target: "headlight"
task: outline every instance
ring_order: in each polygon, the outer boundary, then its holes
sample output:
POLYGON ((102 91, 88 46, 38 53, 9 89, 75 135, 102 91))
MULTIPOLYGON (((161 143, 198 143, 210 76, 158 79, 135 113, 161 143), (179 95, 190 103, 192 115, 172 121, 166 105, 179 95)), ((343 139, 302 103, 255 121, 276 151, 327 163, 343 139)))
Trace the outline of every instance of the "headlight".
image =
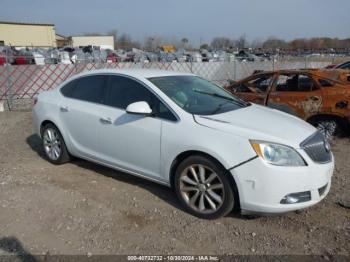
POLYGON ((250 142, 253 148, 257 155, 267 162, 274 165, 283 166, 307 166, 305 161, 296 150, 290 147, 283 145, 268 142, 260 141, 255 141, 251 140, 250 142))

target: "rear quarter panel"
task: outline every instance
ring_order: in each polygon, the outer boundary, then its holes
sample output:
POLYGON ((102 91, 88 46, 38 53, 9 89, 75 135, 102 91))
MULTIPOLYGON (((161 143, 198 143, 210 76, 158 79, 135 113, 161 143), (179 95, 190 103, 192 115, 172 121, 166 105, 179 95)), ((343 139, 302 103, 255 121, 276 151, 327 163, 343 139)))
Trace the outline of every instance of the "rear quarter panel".
POLYGON ((41 126, 44 121, 49 121, 54 123, 60 131, 63 137, 65 137, 64 131, 59 115, 59 105, 61 100, 61 96, 58 89, 54 89, 56 90, 52 90, 40 93, 38 96, 38 100, 37 104, 33 107, 33 122, 34 130, 41 138, 41 126))

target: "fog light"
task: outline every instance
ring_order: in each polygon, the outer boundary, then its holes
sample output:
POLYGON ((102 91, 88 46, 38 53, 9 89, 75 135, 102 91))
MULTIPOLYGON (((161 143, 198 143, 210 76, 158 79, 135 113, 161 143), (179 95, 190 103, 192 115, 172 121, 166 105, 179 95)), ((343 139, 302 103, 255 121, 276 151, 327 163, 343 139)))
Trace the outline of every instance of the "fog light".
POLYGON ((291 204, 299 202, 298 201, 298 199, 294 197, 291 196, 287 196, 282 199, 281 203, 283 202, 287 204, 291 204))
POLYGON ((306 202, 311 200, 311 193, 310 191, 306 191, 304 192, 294 193, 286 195, 280 202, 282 204, 292 204, 306 202))

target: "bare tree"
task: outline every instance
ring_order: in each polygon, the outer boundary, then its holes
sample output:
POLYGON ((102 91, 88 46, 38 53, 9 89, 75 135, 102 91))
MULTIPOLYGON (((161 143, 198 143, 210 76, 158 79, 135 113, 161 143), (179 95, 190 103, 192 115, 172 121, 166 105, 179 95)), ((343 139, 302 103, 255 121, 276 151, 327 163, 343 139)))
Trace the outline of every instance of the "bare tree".
POLYGON ((233 40, 229 39, 231 38, 223 37, 216 37, 212 40, 211 44, 211 48, 216 49, 221 49, 226 50, 231 48, 234 44, 233 40))
POLYGON ((283 49, 287 47, 287 45, 286 41, 273 37, 271 37, 265 41, 262 46, 263 46, 264 50, 265 49, 273 50, 274 51, 278 49, 283 49))
POLYGON ((200 45, 200 49, 209 49, 209 45, 205 43, 200 45))
POLYGON ((143 44, 144 49, 148 50, 149 51, 156 51, 159 47, 163 45, 164 42, 162 37, 157 36, 153 36, 151 37, 147 37, 144 41, 144 46, 143 44))
POLYGON ((123 33, 117 40, 117 47, 123 49, 140 48, 140 46, 141 46, 139 42, 132 40, 132 37, 131 39, 130 35, 123 33))
POLYGON ((185 48, 186 48, 188 43, 189 43, 189 40, 187 38, 183 38, 181 39, 182 47, 185 48))
POLYGON ((237 39, 236 44, 237 48, 239 49, 243 49, 247 46, 247 42, 246 35, 244 34, 242 35, 237 39))
POLYGON ((255 49, 258 49, 263 47, 263 43, 265 43, 259 38, 255 38, 251 43, 251 47, 255 49))

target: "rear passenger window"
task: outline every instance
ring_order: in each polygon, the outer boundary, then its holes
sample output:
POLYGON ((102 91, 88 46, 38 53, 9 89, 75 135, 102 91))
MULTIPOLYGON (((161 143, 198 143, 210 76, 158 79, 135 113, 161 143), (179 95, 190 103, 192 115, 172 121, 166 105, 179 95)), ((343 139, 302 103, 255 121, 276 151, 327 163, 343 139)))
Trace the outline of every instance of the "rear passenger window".
POLYGON ((95 75, 93 76, 88 76, 80 78, 69 83, 61 89, 62 94, 67 97, 81 100, 89 102, 100 103, 104 103, 104 93, 106 81, 107 77, 103 75, 95 75))
POLYGON ((316 89, 311 78, 309 76, 300 74, 296 74, 284 75, 283 74, 279 76, 276 88, 276 91, 289 92, 306 92, 311 91, 316 89))
POLYGON ((61 92, 64 96, 69 97, 70 97, 75 86, 77 82, 77 80, 72 80, 74 81, 71 81, 65 85, 65 86, 61 88, 61 92))
POLYGON ((120 76, 110 76, 109 85, 109 92, 107 98, 107 105, 125 110, 129 104, 136 102, 144 101, 147 102, 157 117, 173 121, 177 120, 173 113, 169 109, 150 91, 144 86, 136 81, 129 78, 124 77, 120 76))
POLYGON ((314 88, 315 90, 314 85, 312 80, 309 76, 303 75, 299 75, 298 87, 298 91, 303 92, 308 91, 312 91, 314 88))

